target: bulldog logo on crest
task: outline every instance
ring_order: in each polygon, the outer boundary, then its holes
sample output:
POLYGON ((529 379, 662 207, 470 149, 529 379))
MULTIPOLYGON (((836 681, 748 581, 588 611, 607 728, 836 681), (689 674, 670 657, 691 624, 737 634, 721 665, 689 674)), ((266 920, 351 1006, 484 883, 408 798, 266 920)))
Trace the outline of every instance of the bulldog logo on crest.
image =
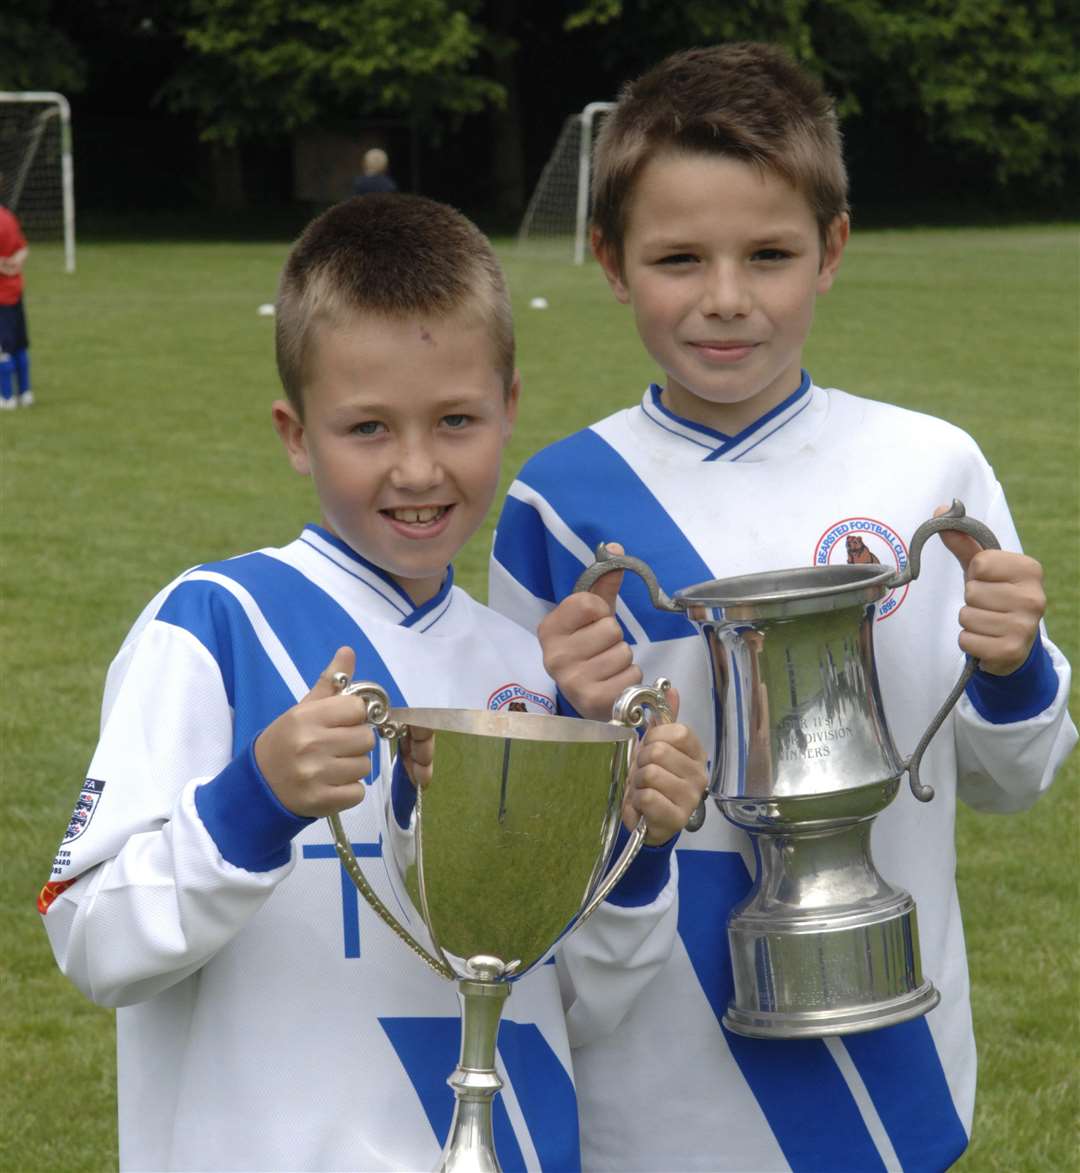
MULTIPOLYGON (((819 540, 814 552, 813 564, 819 566, 841 563, 894 566, 898 571, 908 564, 908 552, 905 543, 889 525, 875 519, 864 517, 851 517, 837 521, 827 529, 819 540)), ((876 617, 879 622, 893 614, 906 598, 909 585, 905 585, 899 590, 891 590, 878 604, 876 617)))

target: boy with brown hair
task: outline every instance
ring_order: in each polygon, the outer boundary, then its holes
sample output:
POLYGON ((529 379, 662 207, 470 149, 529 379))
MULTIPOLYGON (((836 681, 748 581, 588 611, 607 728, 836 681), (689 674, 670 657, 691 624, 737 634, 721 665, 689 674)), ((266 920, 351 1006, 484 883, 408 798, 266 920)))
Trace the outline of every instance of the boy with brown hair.
MULTIPOLYGON (((397 706, 554 711, 554 690, 535 637, 474 601, 454 583, 450 561, 479 525, 492 502, 519 395, 508 294, 488 240, 457 211, 418 196, 370 195, 339 205, 312 222, 288 255, 277 305, 277 362, 287 398, 273 404, 273 419, 294 470, 313 479, 322 519, 289 544, 194 568, 163 589, 138 619, 108 672, 99 745, 39 906, 59 965, 89 997, 117 1010, 121 1169, 418 1169, 434 1167, 450 1121, 459 1021, 455 988, 417 962, 357 894, 341 868, 321 816, 338 812, 357 856, 381 855, 377 802, 362 802, 368 781, 385 768, 360 698, 338 693, 335 673, 377 681, 397 706)), ((651 729, 636 760, 625 819, 648 821, 647 845, 607 902, 561 950, 559 965, 541 966, 518 981, 499 1030, 499 1063, 505 1089, 494 1110, 495 1144, 506 1168, 578 1167, 578 1120, 567 1034, 608 1030, 672 947, 675 885, 670 838, 684 824, 704 785, 704 754, 684 725, 651 729)), ((423 783, 431 739, 404 751, 412 779, 423 783)), ((385 903, 394 900, 382 866, 367 872, 385 903)))
POLYGON ((974 1102, 975 1058, 964 944, 955 883, 954 819, 957 798, 984 810, 1023 810, 1046 788, 1077 735, 1066 711, 1070 668, 1040 626, 1045 604, 1039 563, 1023 555, 999 483, 971 438, 942 421, 814 384, 801 363, 816 301, 835 281, 849 232, 847 182, 836 115, 822 87, 775 45, 731 44, 677 53, 626 87, 597 139, 592 242, 615 298, 631 307, 642 343, 664 373, 637 404, 551 446, 529 460, 512 486, 498 526, 491 569, 490 605, 543 633, 547 666, 577 710, 592 716, 618 687, 659 671, 681 682, 684 718, 713 746, 713 697, 705 646, 685 617, 655 610, 640 579, 628 576, 613 609, 595 595, 568 595, 599 542, 614 538, 652 567, 666 591, 718 578, 845 559, 906 565, 906 540, 931 513, 956 496, 997 534, 1004 549, 986 551, 956 532, 925 550, 919 590, 896 589, 878 605, 874 640, 886 714, 898 746, 911 749, 960 673, 959 646, 981 666, 921 765, 938 798, 924 807, 905 788, 875 823, 874 854, 881 873, 917 899, 923 968, 941 992, 941 1004, 924 1018, 841 1039, 783 1041, 740 1037, 720 1025, 732 992, 725 921, 750 887, 752 858, 746 836, 713 810, 700 833, 679 841, 680 943, 615 1035, 576 1050, 585 1165, 594 1169, 808 1170, 942 1169, 957 1159, 967 1144, 974 1102))

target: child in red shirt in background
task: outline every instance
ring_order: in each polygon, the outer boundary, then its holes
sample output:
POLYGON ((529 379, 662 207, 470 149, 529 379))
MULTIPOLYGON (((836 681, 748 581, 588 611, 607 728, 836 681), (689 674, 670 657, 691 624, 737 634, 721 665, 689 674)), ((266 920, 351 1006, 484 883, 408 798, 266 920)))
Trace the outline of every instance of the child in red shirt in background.
MULTIPOLYGON (((29 250, 17 218, 4 205, 0 203, 0 410, 9 410, 19 406, 30 406, 34 401, 30 380, 29 345, 23 301, 23 266, 29 250)), ((0 174, 0 192, 3 187, 3 176, 0 174)))

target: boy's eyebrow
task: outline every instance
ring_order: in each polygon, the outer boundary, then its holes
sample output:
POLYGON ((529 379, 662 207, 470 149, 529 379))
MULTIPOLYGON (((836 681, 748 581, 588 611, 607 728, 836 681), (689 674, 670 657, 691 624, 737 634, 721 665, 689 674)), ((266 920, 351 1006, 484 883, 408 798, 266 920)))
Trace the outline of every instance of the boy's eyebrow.
MULTIPOLYGON (((804 227, 796 224, 779 224, 756 234, 747 241, 743 242, 754 248, 764 247, 782 241, 787 242, 794 238, 801 239, 816 235, 804 227)), ((684 237, 664 236, 662 228, 656 235, 642 237, 642 246, 647 249, 675 252, 693 251, 701 246, 701 240, 694 237, 684 237)))
MULTIPOLYGON (((335 405, 334 414, 348 414, 359 411, 372 413, 387 412, 398 412, 412 406, 400 396, 388 395, 366 396, 362 391, 355 396, 335 405)), ((488 388, 467 386, 460 389, 449 390, 425 405, 425 410, 445 410, 450 408, 472 406, 488 397, 488 388)))

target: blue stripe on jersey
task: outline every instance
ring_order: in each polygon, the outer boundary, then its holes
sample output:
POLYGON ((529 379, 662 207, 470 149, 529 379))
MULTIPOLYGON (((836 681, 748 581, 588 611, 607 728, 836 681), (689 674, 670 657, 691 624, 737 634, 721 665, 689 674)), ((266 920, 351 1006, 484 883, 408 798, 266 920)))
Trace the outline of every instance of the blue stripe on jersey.
POLYGON ((950 1167, 967 1148, 968 1139, 955 1107, 930 1030, 924 1017, 895 1026, 844 1038, 844 1044, 867 1088, 905 1173, 929 1173, 950 1167))
MULTIPOLYGON (((392 706, 403 707, 404 699, 381 656, 365 633, 332 597, 291 566, 267 555, 253 553, 201 568, 235 580, 250 593, 306 683, 311 688, 339 646, 351 646, 357 653, 356 678, 376 680, 387 690, 392 706)), ((238 601, 220 585, 202 579, 180 583, 162 607, 158 617, 189 630, 219 662, 229 701, 234 710, 234 754, 296 701, 280 679, 238 601), (251 671, 250 664, 261 661, 260 671, 251 671)))
POLYGON ((536 597, 552 603, 556 602, 550 572, 549 547, 555 545, 540 516, 534 508, 509 495, 505 500, 496 531, 493 551, 495 557, 519 583, 524 586, 536 597))
MULTIPOLYGON (((775 1040, 747 1038, 722 1030, 731 1053, 794 1173, 871 1173, 885 1167, 844 1078, 824 1044, 817 1040, 775 1040)), ((711 1007, 719 1023, 734 992, 726 927, 729 910, 748 893, 752 883, 739 853, 696 850, 678 850, 680 899, 678 931, 711 1007)))
MULTIPOLYGON (((448 1136, 453 1114, 454 1096, 446 1081, 456 1067, 460 1048, 460 1019, 432 1017, 399 1018, 380 1018, 380 1022, 414 1087, 434 1133, 442 1146, 448 1136)), ((493 1132, 498 1161, 505 1173, 525 1171, 525 1161, 501 1097, 496 1095, 493 1105, 493 1132)), ((500 1024, 500 1041, 506 1024, 500 1024)))
POLYGON ((559 1173, 581 1170, 581 1158, 577 1127, 569 1128, 568 1123, 577 1120, 576 1094, 571 1079, 535 1024, 505 1020, 500 1024, 498 1048, 523 1114, 528 1123, 541 1168, 547 1173, 559 1173))
MULTIPOLYGON (((564 522, 591 551, 602 541, 620 541, 628 553, 643 558, 653 567, 662 567, 663 586, 667 593, 714 578, 711 571, 663 507, 626 460, 593 430, 586 429, 537 454, 527 463, 517 479, 542 495, 564 522)), ((666 640, 694 634, 695 629, 684 616, 656 610, 639 576, 626 574, 620 594, 651 641, 666 640)), ((552 559, 551 553, 558 543, 547 537, 554 601, 567 597, 583 567, 575 558, 552 559)), ((521 562, 516 552, 521 543, 511 527, 500 522, 495 558, 512 571, 521 562)), ((532 590, 531 581, 522 578, 523 585, 532 590)))
POLYGON ((297 702, 279 675, 251 626, 239 601, 217 584, 201 580, 190 580, 179 583, 159 609, 156 619, 189 631, 217 661, 228 701, 233 710, 233 756, 238 755, 268 723, 297 702))

